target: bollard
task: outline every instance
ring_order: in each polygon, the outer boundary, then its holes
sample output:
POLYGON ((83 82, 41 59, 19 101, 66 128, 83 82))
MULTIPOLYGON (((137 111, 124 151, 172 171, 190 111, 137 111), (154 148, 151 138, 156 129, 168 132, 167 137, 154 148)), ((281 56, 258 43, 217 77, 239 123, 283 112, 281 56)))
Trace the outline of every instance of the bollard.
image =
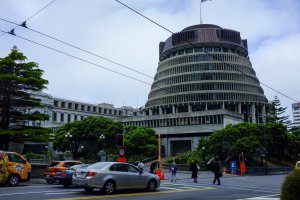
POLYGON ((227 172, 227 167, 224 167, 223 170, 223 174, 226 174, 227 172))

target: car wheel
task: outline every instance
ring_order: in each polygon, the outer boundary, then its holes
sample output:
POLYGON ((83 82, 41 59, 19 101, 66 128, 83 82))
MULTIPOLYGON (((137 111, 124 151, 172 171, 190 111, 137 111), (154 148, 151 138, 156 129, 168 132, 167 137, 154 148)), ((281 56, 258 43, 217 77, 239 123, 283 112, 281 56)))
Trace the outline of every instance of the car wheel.
POLYGON ((46 180, 48 184, 54 184, 54 180, 50 179, 51 180, 46 180))
POLYGON ((148 182, 147 189, 148 191, 153 192, 156 190, 157 186, 157 184, 155 180, 151 180, 148 182))
POLYGON ((104 186, 103 189, 103 191, 107 194, 113 194, 115 192, 116 188, 116 184, 112 181, 107 181, 104 186))
POLYGON ((7 181, 9 181, 6 183, 10 186, 17 186, 19 183, 20 179, 18 175, 11 174, 13 175, 10 175, 7 181))
POLYGON ((92 192, 94 189, 95 188, 85 187, 84 186, 84 190, 87 192, 92 192))

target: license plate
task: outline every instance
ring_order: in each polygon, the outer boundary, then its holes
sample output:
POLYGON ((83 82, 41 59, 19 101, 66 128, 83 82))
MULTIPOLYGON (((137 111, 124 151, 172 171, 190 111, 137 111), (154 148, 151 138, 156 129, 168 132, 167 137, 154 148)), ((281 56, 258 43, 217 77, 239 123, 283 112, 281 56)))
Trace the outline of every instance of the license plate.
POLYGON ((81 178, 84 178, 86 174, 85 172, 77 172, 76 176, 77 174, 77 177, 81 178))

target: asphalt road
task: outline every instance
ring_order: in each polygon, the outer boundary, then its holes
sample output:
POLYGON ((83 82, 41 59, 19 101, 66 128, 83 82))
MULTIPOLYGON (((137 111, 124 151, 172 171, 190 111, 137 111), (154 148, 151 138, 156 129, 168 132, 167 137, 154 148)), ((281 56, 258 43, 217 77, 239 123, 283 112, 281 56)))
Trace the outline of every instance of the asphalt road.
POLYGON ((246 176, 242 177, 236 176, 226 176, 221 179, 221 185, 212 185, 212 178, 202 178, 198 179, 198 183, 193 183, 192 179, 183 179, 179 180, 175 183, 168 180, 162 181, 162 185, 157 191, 152 193, 141 190, 133 190, 119 191, 112 195, 104 195, 99 191, 95 191, 92 193, 86 193, 83 189, 72 187, 66 189, 59 185, 48 185, 41 181, 37 183, 32 182, 28 183, 23 183, 16 187, 12 187, 0 186, 0 200, 30 200, 49 199, 58 200, 81 199, 89 200, 92 199, 105 199, 116 200, 120 199, 124 200, 128 199, 133 200, 151 200, 155 199, 172 200, 196 200, 201 199, 205 200, 216 199, 220 200, 227 199, 251 199, 253 200, 268 199, 272 200, 279 199, 280 195, 280 187, 286 175, 271 175, 269 176, 246 176))

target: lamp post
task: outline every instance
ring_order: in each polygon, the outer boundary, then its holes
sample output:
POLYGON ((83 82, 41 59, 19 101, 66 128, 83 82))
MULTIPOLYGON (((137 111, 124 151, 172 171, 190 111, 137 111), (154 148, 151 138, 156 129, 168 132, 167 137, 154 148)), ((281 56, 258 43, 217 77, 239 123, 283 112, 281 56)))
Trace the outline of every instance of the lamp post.
POLYGON ((100 159, 101 162, 102 160, 105 161, 106 159, 105 153, 104 150, 101 149, 104 149, 103 140, 104 142, 105 138, 104 134, 99 134, 100 136, 99 137, 99 141, 101 145, 99 150, 98 155, 100 159))
POLYGON ((203 161, 205 161, 205 147, 203 145, 202 149, 203 157, 203 161))
POLYGON ((105 137, 102 133, 99 137, 99 141, 100 141, 102 145, 101 145, 103 149, 103 142, 105 139, 105 137))
POLYGON ((71 142, 70 141, 73 136, 72 135, 69 131, 66 135, 65 133, 65 137, 67 138, 69 144, 70 150, 71 152, 71 142))

